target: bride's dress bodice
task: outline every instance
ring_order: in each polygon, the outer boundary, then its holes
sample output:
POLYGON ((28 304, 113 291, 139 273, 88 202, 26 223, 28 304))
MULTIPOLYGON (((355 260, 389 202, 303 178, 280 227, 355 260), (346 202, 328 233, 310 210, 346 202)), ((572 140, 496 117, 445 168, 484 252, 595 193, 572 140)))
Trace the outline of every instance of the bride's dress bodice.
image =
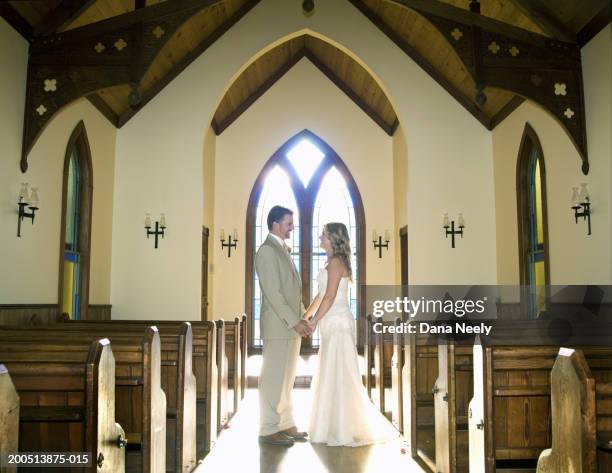
MULTIPOLYGON (((354 338, 355 333, 354 318, 350 310, 349 297, 349 289, 350 277, 342 277, 340 281, 336 295, 332 305, 326 315, 322 320, 320 324, 322 337, 326 335, 331 331, 340 331, 351 334, 354 338)), ((319 296, 324 297, 327 285, 328 275, 326 268, 322 268, 317 277, 319 296)))

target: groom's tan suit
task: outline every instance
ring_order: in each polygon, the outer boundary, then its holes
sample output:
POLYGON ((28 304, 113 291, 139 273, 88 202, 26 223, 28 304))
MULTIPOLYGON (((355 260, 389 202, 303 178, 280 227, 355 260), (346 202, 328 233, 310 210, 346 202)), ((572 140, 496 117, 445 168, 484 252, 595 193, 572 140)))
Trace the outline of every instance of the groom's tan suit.
POLYGON ((263 343, 263 364, 259 381, 260 411, 260 436, 266 436, 295 426, 292 409, 292 392, 301 342, 301 338, 293 328, 300 320, 305 311, 301 296, 301 278, 283 242, 270 234, 257 251, 255 264, 262 295, 260 324, 263 343))

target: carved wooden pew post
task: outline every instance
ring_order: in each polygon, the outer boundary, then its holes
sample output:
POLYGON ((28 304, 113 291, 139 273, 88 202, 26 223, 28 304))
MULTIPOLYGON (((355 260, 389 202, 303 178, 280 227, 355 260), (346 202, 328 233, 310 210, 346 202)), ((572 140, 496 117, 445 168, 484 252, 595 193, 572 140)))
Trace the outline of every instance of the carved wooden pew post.
POLYGON ((551 375, 552 448, 543 451, 538 459, 537 473, 571 472, 576 473, 593 473, 597 472, 596 451, 596 423, 595 380, 581 351, 565 348, 561 348, 554 364, 551 375))
POLYGON ((365 321, 365 332, 364 349, 365 381, 365 385, 368 397, 372 400, 372 360, 373 360, 372 317, 371 315, 367 315, 365 321))
MULTIPOLYGON (((19 424, 19 397, 6 367, 0 363, 0 452, 5 453, 18 453, 19 424)), ((1 469, 3 473, 16 473, 16 467, 6 467, 1 469)))
POLYGON ((241 363, 240 367, 241 371, 241 399, 243 399, 245 395, 247 387, 246 370, 246 360, 248 348, 247 329, 247 317, 245 313, 241 317, 240 337, 241 345, 241 363))
POLYGON ((125 450, 121 443, 126 438, 125 433, 121 426, 115 422, 115 359, 108 339, 103 339, 97 342, 93 342, 87 358, 86 377, 87 381, 85 418, 86 422, 85 436, 87 445, 96 446, 95 450, 92 450, 92 471, 103 472, 118 472, 123 473, 125 469, 125 450))
MULTIPOLYGON (((378 330, 382 333, 376 333, 374 330, 372 334, 374 367, 374 378, 375 394, 374 403, 383 414, 385 413, 385 394, 384 371, 384 339, 382 331, 378 330)), ((373 322, 373 324, 380 323, 382 324, 382 318, 373 322)))
POLYGON ((222 320, 217 320, 217 343, 216 358, 218 373, 217 400, 218 404, 217 419, 217 431, 219 432, 224 428, 228 421, 227 399, 228 383, 228 379, 227 358, 225 352, 225 322, 222 320))
MULTIPOLYGON (((403 335, 396 331, 393 335, 393 352, 391 364, 392 401, 392 422, 401 433, 404 428, 403 415, 403 385, 402 380, 404 364, 403 335)), ((396 329, 402 326, 402 318, 396 318, 395 323, 396 329)))
POLYGON ((193 372, 193 336, 191 324, 186 321, 181 330, 178 357, 178 380, 177 384, 179 413, 177 417, 177 432, 183 433, 177 436, 175 450, 175 456, 176 460, 175 471, 183 473, 187 473, 195 469, 197 461, 196 440, 197 433, 196 416, 196 379, 193 372))

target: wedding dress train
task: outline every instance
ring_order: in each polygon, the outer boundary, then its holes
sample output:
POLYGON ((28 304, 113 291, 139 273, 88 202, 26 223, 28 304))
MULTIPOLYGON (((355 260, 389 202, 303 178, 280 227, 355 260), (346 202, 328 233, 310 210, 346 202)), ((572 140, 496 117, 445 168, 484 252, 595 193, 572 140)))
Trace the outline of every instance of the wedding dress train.
MULTIPOLYGON (((309 427, 309 434, 311 443, 322 443, 332 446, 359 446, 388 441, 399 436, 398 432, 394 427, 367 397, 359 369, 355 335, 355 322, 349 306, 348 277, 342 277, 333 305, 319 323, 320 335, 319 362, 312 384, 313 402, 309 427)), ((327 271, 324 267, 317 277, 319 294, 324 295, 327 282, 327 271)))

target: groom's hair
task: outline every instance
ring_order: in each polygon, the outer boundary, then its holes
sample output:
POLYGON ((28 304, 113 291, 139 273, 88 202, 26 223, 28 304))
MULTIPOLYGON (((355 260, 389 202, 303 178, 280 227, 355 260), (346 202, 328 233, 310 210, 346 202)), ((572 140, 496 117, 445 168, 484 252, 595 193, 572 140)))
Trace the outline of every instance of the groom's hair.
POLYGON ((293 215, 293 211, 287 208, 280 206, 273 206, 269 212, 267 218, 267 222, 268 230, 272 230, 273 223, 275 222, 280 223, 282 219, 283 219, 285 215, 293 215))

